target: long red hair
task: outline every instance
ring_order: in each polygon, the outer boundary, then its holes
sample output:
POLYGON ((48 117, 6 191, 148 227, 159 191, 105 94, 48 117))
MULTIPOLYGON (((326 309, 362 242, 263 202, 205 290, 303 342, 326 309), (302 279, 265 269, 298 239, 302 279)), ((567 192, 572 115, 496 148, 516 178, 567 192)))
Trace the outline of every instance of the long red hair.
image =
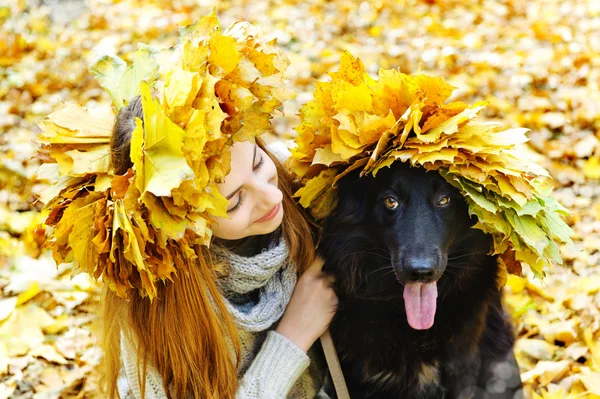
MULTIPOLYGON (((128 338, 137 343, 137 366, 139 383, 143 398, 145 394, 145 373, 150 363, 161 375, 168 398, 183 399, 187 394, 195 398, 220 399, 233 398, 237 389, 237 360, 240 354, 238 334, 216 286, 218 266, 207 247, 196 246, 197 258, 193 259, 185 270, 179 270, 172 283, 158 284, 158 296, 154 301, 135 295, 126 300, 119 297, 105 285, 102 291, 100 306, 101 332, 100 343, 104 353, 99 368, 99 384, 103 397, 118 398, 117 381, 121 365, 120 348, 121 331, 128 338)), ((279 177, 279 187, 283 194, 283 216, 282 231, 292 257, 300 271, 313 261, 315 254, 315 244, 310 225, 302 211, 296 206, 291 194, 290 177, 279 161, 268 152, 263 143, 258 139, 259 144, 276 164, 279 177)), ((124 174, 132 165, 129 155, 131 134, 135 126, 134 117, 143 118, 141 103, 138 96, 118 113, 111 142, 111 160, 116 174, 124 174)))

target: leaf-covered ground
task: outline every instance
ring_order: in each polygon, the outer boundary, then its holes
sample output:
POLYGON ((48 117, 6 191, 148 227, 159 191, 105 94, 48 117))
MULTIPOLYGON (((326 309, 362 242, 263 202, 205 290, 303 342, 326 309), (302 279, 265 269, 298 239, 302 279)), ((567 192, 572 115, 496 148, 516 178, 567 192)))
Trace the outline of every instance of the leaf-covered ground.
MULTIPOLYGON (((555 267, 543 282, 530 277, 508 279, 506 303, 511 312, 519 338, 516 351, 528 395, 538 398, 600 398, 600 9, 598 0, 379 0, 365 2, 343 0, 271 1, 218 1, 218 12, 223 26, 241 17, 264 26, 275 34, 292 62, 287 74, 298 96, 287 104, 285 116, 276 121, 277 132, 289 139, 299 106, 310 97, 315 79, 325 79, 328 71, 336 69, 343 48, 360 57, 370 72, 395 67, 406 73, 422 72, 442 76, 458 88, 452 100, 489 102, 485 117, 503 121, 508 127, 521 126, 531 128, 530 154, 549 170, 556 182, 555 196, 572 211, 568 221, 575 231, 575 248, 561 248, 566 267, 555 267)), ((34 136, 39 132, 35 122, 67 100, 89 107, 108 104, 109 99, 86 70, 99 54, 111 52, 127 58, 141 41, 160 48, 176 43, 178 25, 185 25, 212 10, 217 1, 2 0, 0 8, 0 398, 91 398, 96 388, 91 372, 100 355, 96 347, 94 305, 97 301, 97 286, 82 275, 70 279, 68 267, 57 268, 48 253, 39 254, 40 232, 34 229, 42 205, 35 201, 47 183, 33 179, 36 169, 34 136)))

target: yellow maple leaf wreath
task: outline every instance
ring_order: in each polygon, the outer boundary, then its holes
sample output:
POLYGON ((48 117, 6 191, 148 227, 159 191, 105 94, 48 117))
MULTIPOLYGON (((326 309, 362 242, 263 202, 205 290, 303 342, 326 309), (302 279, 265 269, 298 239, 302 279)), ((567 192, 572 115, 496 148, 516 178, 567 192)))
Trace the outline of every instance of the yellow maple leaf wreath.
POLYGON ((301 107, 296 147, 292 152, 291 166, 304 185, 295 194, 301 205, 309 209, 317 220, 328 215, 335 205, 334 188, 337 181, 349 172, 359 169, 362 176, 369 174, 375 176, 380 169, 399 161, 437 171, 463 194, 469 206, 469 212, 479 219, 474 227, 492 235, 494 244, 491 253, 497 255, 503 269, 520 274, 521 261, 527 263, 537 276, 543 276, 545 268, 553 263, 562 263, 558 244, 569 243, 572 231, 560 216, 568 212, 550 196, 549 174, 541 166, 521 160, 515 146, 528 140, 525 128, 503 130, 498 122, 480 121, 477 117, 486 103, 470 105, 460 102, 447 102, 454 88, 441 78, 422 75, 410 76, 393 69, 381 69, 376 80, 369 76, 360 60, 345 52, 341 58, 339 71, 330 74, 331 81, 317 83, 313 99, 301 107))
POLYGON ((123 175, 116 175, 110 161, 110 143, 115 115, 97 117, 80 106, 69 104, 44 118, 40 123, 40 156, 45 162, 37 175, 56 181, 40 198, 48 215, 45 224, 51 229, 44 247, 50 247, 57 263, 72 262, 75 273, 86 272, 102 280, 122 298, 134 290, 152 299, 156 296, 158 280, 172 280, 172 274, 196 256, 195 245, 208 245, 211 237, 210 223, 213 217, 225 216, 228 202, 215 187, 229 172, 230 146, 236 141, 251 139, 269 129, 272 115, 289 95, 282 76, 289 63, 274 41, 266 41, 258 29, 246 22, 236 22, 223 32, 214 13, 181 30, 178 44, 159 58, 157 51, 141 44, 134 54, 131 66, 115 56, 104 56, 90 70, 111 96, 114 110, 118 111, 137 95, 141 95, 144 122, 136 118, 136 126, 131 138, 130 156, 133 166, 123 175), (115 242, 122 242, 123 253, 117 253, 115 242), (127 262, 117 262, 122 256, 127 262))

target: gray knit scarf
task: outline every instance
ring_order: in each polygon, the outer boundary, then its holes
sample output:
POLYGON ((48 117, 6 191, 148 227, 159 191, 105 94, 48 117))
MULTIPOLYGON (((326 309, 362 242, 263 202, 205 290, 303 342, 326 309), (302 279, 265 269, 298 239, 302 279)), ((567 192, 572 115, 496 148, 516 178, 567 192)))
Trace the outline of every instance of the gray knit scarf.
POLYGON ((216 251, 217 259, 224 262, 228 265, 228 276, 218 279, 217 283, 220 291, 224 296, 226 305, 236 325, 244 330, 254 332, 265 331, 282 317, 297 281, 296 267, 289 257, 288 247, 282 237, 275 245, 264 250, 257 255, 248 257, 237 255, 227 250, 216 251), (250 300, 248 294, 258 289, 258 302, 250 300))

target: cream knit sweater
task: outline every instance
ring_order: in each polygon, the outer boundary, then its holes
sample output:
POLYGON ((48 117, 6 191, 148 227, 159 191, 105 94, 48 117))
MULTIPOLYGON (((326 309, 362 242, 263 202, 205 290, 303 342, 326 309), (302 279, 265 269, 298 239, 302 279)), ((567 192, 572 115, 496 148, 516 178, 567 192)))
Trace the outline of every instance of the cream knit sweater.
MULTIPOLYGON (((272 325, 261 331, 249 331, 243 328, 239 328, 241 351, 240 367, 238 371, 239 386, 236 395, 236 399, 281 399, 288 398, 299 399, 328 398, 320 389, 323 384, 325 369, 319 344, 315 345, 307 354, 288 339, 272 330, 272 325)), ((125 334, 121 334, 121 352, 122 366, 118 381, 118 390, 122 399, 166 399, 165 389, 160 376, 150 364, 145 377, 146 383, 145 398, 141 397, 137 374, 137 364, 135 344, 125 338, 125 334)), ((270 249, 248 259, 248 265, 241 265, 241 269, 246 269, 253 262, 253 268, 260 264, 272 252, 274 260, 277 255, 284 266, 274 269, 284 269, 273 272, 273 277, 270 281, 271 286, 281 280, 285 280, 286 271, 285 262, 289 263, 286 248, 279 247, 270 249)), ((274 295, 272 286, 271 291, 263 292, 267 285, 261 281, 261 303, 265 299, 286 302, 275 306, 284 309, 289 298, 274 295)), ((232 265, 234 257, 238 263, 243 257, 232 254, 232 265)), ((245 312, 252 313, 247 304, 241 308, 245 312)), ((245 276, 251 277, 254 273, 245 276)), ((245 270, 239 270, 240 274, 245 270)))
MULTIPOLYGON (((299 399, 328 398, 323 392, 319 392, 323 382, 324 367, 316 353, 316 348, 311 349, 307 354, 286 338, 274 331, 270 331, 262 333, 246 333, 241 331, 242 366, 238 374, 239 384, 235 399, 279 399, 288 398, 299 399)), ((118 381, 118 388, 121 399, 142 399, 138 382, 135 350, 122 336, 121 347, 121 354, 123 365, 118 381)), ((144 399, 166 399, 166 394, 160 377, 155 369, 149 366, 146 375, 146 393, 144 399)))

